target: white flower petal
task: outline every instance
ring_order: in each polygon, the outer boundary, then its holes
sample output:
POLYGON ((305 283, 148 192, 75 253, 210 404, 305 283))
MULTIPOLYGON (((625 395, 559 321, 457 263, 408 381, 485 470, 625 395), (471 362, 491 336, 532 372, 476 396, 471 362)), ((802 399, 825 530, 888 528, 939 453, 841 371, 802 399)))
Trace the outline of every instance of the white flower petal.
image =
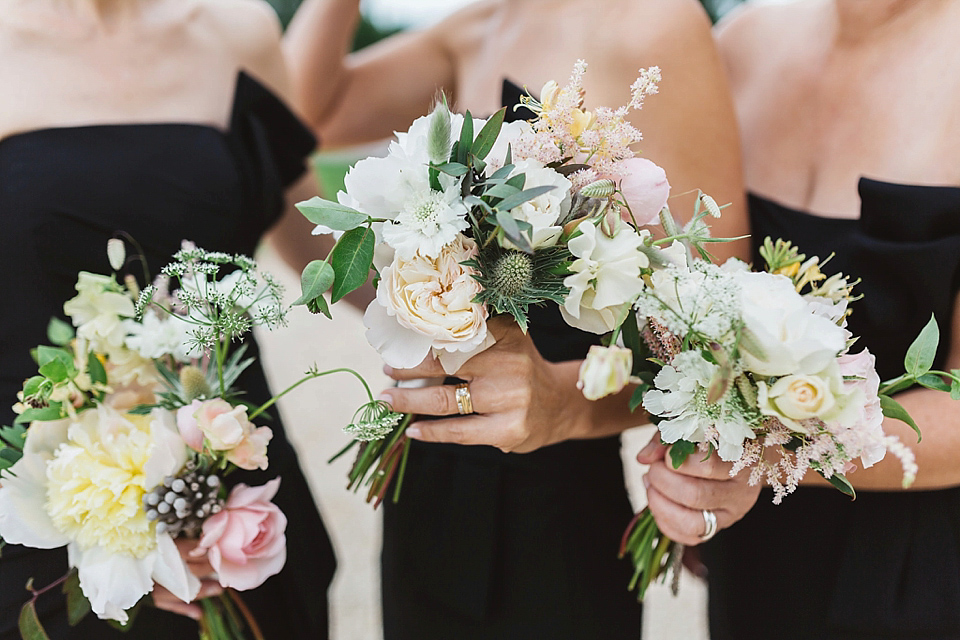
POLYGON ((496 341, 492 333, 487 332, 483 341, 476 347, 470 350, 464 351, 452 351, 445 349, 435 350, 435 354, 437 358, 444 370, 448 375, 453 375, 471 358, 494 345, 496 341))
POLYGON ((365 334, 368 341, 381 355, 385 363, 392 367, 402 369, 412 368, 418 365, 426 358, 432 345, 432 339, 401 326, 394 316, 389 315, 386 309, 378 300, 374 300, 368 306, 363 318, 364 326, 368 328, 365 334))
POLYGON ((175 596, 186 602, 192 602, 196 597, 200 588, 200 582, 190 571, 180 554, 176 545, 171 537, 166 534, 157 534, 157 550, 152 575, 154 581, 168 590, 175 596))
POLYGON ((82 591, 90 602, 92 610, 102 619, 113 619, 124 623, 127 618, 125 611, 132 607, 153 588, 152 566, 155 561, 154 552, 143 558, 138 559, 128 554, 111 553, 100 547, 81 550, 74 544, 70 544, 71 563, 77 567, 82 591))

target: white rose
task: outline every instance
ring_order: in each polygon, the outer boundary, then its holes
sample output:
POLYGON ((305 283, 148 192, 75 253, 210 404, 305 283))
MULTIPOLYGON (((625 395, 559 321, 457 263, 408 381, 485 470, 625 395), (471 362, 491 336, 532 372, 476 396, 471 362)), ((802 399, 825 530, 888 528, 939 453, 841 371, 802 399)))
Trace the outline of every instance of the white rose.
POLYGON ((604 347, 597 345, 592 345, 579 370, 577 387, 582 390, 585 397, 590 400, 596 400, 618 392, 627 385, 632 371, 633 361, 633 353, 630 349, 617 346, 604 347))
POLYGON ((625 224, 613 238, 606 237, 591 221, 586 221, 577 226, 581 234, 569 241, 568 247, 576 259, 569 268, 574 274, 564 279, 564 284, 571 290, 560 310, 567 324, 585 331, 601 334, 614 329, 625 305, 630 304, 644 288, 640 270, 649 266, 648 257, 639 250, 648 233, 645 229, 639 233, 625 224))
POLYGON ((745 368, 754 373, 769 376, 781 376, 795 374, 814 374, 824 370, 845 347, 846 337, 844 330, 826 318, 814 313, 810 306, 795 290, 791 281, 787 277, 766 273, 738 271, 732 274, 740 286, 744 327, 744 338, 740 346, 745 368))
MULTIPOLYGON (((518 161, 511 176, 524 174, 526 179, 523 189, 545 186, 555 187, 550 191, 534 198, 511 210, 511 215, 517 220, 532 224, 532 231, 527 235, 534 249, 555 245, 564 230, 557 224, 569 210, 571 183, 568 179, 557 172, 532 159, 518 161)), ((504 237, 501 241, 501 245, 507 248, 518 249, 514 244, 504 237)))
POLYGON ((375 301, 369 305, 364 316, 367 338, 391 368, 410 368, 419 364, 431 351, 472 354, 489 345, 486 322, 487 308, 472 301, 482 288, 473 277, 474 271, 460 263, 476 256, 478 249, 474 241, 461 235, 443 249, 437 258, 431 259, 418 254, 408 261, 398 256, 391 265, 383 270, 375 301))
POLYGON ((763 382, 759 382, 758 403, 763 414, 777 417, 790 427, 802 432, 806 431, 798 422, 809 419, 822 418, 835 406, 836 402, 827 380, 815 375, 791 375, 780 378, 770 388, 763 382))

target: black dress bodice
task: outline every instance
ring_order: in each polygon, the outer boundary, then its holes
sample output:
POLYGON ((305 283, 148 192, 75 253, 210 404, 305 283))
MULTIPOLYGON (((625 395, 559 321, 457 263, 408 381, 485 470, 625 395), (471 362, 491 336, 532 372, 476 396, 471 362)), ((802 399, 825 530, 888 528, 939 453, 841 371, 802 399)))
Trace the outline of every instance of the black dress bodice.
MULTIPOLYGON (((147 268, 155 275, 187 239, 208 250, 252 255, 260 237, 282 214, 284 189, 303 173, 305 159, 315 146, 315 138, 271 92, 244 73, 238 75, 230 128, 226 132, 204 125, 174 123, 97 125, 42 129, 14 135, 0 141, 0 214, 3 224, 0 270, 9 275, 0 282, 0 294, 9 304, 0 318, 0 399, 0 416, 8 425, 13 416, 11 407, 24 380, 37 371, 28 350, 46 342, 46 328, 51 316, 63 317, 63 303, 77 294, 74 288, 79 270, 110 274, 105 242, 121 231, 141 245, 147 268)), ((276 501, 288 517, 288 564, 282 573, 244 596, 270 638, 326 638, 326 589, 334 568, 333 553, 293 450, 280 423, 274 419, 268 472, 235 472, 228 481, 261 484, 278 475, 283 477, 276 501)), ((0 559, 0 638, 12 637, 28 576, 40 587, 66 572, 63 550, 44 551, 8 546, 0 559)), ((151 609, 143 613, 129 638, 187 638, 196 634, 195 622, 151 609)), ((72 632, 66 629, 60 600, 43 598, 40 609, 52 638, 109 638, 114 632, 92 616, 72 632)), ((255 364, 244 373, 238 385, 254 403, 271 397, 261 368, 255 364)), ((142 265, 134 263, 127 270, 144 281, 142 265)), ((249 339, 248 355, 256 355, 256 344, 249 339)))
MULTIPOLYGON (((504 453, 494 447, 413 443, 399 504, 384 502, 383 593, 385 640, 414 640, 440 638, 518 640, 532 638, 631 640, 639 637, 641 607, 626 588, 632 572, 628 562, 616 558, 620 537, 632 514, 624 483, 619 436, 592 440, 568 441, 525 454, 504 453)), ((550 361, 581 360, 600 337, 567 326, 555 304, 531 308, 529 333, 542 356, 550 361)), ((518 102, 520 87, 505 81, 502 103, 510 107, 518 102)), ((531 115, 508 107, 507 122, 531 115)))
MULTIPOLYGON (((859 492, 855 502, 832 489, 801 488, 777 506, 771 505, 771 494, 765 489, 753 510, 742 521, 718 534, 703 550, 709 568, 711 637, 715 640, 737 640, 774 637, 800 640, 906 638, 937 640, 960 638, 960 488, 933 491, 859 492)), ((765 236, 792 240, 806 255, 834 256, 823 271, 862 279, 854 291, 865 296, 853 304, 848 328, 861 338, 853 349, 867 348, 875 355, 882 380, 902 374, 905 351, 933 312, 940 326, 941 340, 936 364, 941 367, 951 342, 951 318, 960 282, 960 188, 904 185, 862 179, 859 186, 862 205, 860 219, 833 219, 810 215, 751 194, 749 201, 754 251, 765 236)))

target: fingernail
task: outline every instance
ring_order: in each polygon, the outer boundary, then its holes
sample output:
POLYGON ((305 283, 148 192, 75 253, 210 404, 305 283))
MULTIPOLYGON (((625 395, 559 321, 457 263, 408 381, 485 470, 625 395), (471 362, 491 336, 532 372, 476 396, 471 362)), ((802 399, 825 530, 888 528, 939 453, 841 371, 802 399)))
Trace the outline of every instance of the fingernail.
POLYGON ((656 443, 653 439, 642 448, 638 454, 638 456, 644 456, 652 452, 656 446, 656 443))
POLYGON ((422 437, 422 433, 420 427, 417 425, 411 425, 406 429, 405 434, 410 438, 414 439, 418 439, 422 437))
POLYGON ((393 368, 388 365, 384 365, 383 369, 383 373, 388 376, 392 377, 394 372, 394 368, 393 368))
POLYGON ((377 400, 388 404, 392 406, 393 402, 392 394, 386 391, 382 391, 378 396, 377 400))

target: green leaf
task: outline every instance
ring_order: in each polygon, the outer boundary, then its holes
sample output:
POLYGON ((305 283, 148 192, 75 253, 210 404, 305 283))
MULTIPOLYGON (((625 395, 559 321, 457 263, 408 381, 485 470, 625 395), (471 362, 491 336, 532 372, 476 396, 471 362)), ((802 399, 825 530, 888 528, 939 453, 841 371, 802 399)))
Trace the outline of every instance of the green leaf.
POLYGON ((649 388, 649 385, 639 385, 634 391, 629 401, 629 407, 631 412, 635 412, 642 404, 644 395, 649 388))
POLYGON ((503 107, 491 116, 478 134, 472 145, 471 154, 479 160, 483 160, 489 153, 492 149, 501 130, 506 112, 506 107, 503 107))
POLYGON ((956 401, 960 401, 960 369, 956 369, 951 371, 954 377, 951 382, 951 388, 950 390, 951 398, 956 401))
POLYGON ((526 202, 555 189, 555 186, 545 185, 543 186, 533 187, 525 190, 506 198, 497 205, 497 208, 503 211, 508 211, 526 202))
MULTIPOLYGON (((455 177, 459 177, 465 175, 469 170, 468 166, 455 162, 449 162, 433 166, 434 169, 438 171, 455 177)), ((440 190, 439 188, 434 190, 440 190)))
POLYGON ((505 164, 505 165, 493 173, 487 180, 488 184, 489 183, 495 182, 507 179, 515 167, 515 165, 511 164, 505 164))
POLYGON ((91 610, 91 606, 89 601, 82 592, 78 575, 78 571, 74 567, 68 576, 62 588, 62 592, 66 595, 67 609, 67 615, 70 626, 76 626, 91 610))
POLYGON ((326 300, 323 296, 318 296, 318 297, 306 303, 307 308, 311 313, 316 314, 321 313, 329 319, 332 319, 328 304, 326 300))
POLYGON ((103 365, 97 355, 92 352, 88 355, 87 371, 92 383, 107 384, 107 374, 103 365))
POLYGON ((904 364, 907 372, 917 377, 929 371, 934 361, 939 341, 939 328, 935 318, 932 314, 931 318, 911 345, 906 353, 904 364))
POLYGON ((40 408, 30 408, 18 415, 14 422, 15 425, 37 421, 51 421, 60 419, 62 416, 62 411, 60 403, 51 403, 48 407, 40 408))
POLYGON ((457 162, 464 165, 468 165, 468 156, 472 147, 473 139, 473 119, 469 110, 465 112, 459 140, 457 144, 457 162))
POLYGON ((66 346, 72 341, 75 336, 74 328, 68 323, 55 317, 50 320, 47 329, 47 338, 53 344, 59 346, 66 346))
POLYGON ((372 264, 375 247, 375 234, 372 229, 365 227, 346 232, 331 254, 331 264, 336 274, 331 296, 331 302, 335 303, 344 296, 362 286, 367 280, 372 264))
POLYGON ((510 240, 520 249, 530 254, 533 254, 533 249, 526 237, 522 235, 519 226, 516 221, 509 212, 510 211, 502 210, 496 212, 496 219, 498 224, 510 240))
POLYGON ((41 624, 37 615, 34 601, 30 600, 22 607, 18 622, 18 626, 23 640, 49 640, 49 637, 41 624))
POLYGON ((302 294, 297 300, 293 302, 293 305, 304 305, 325 293, 332 286, 335 279, 335 274, 334 270, 330 264, 321 260, 314 260, 305 267, 301 275, 301 288, 302 294))
POLYGON ((21 451, 24 447, 26 436, 26 428, 22 425, 17 425, 13 426, 8 426, 0 427, 0 446, 5 445, 21 451))
POLYGON ((679 468, 687 458, 690 455, 696 450, 696 444, 682 439, 674 442, 669 451, 673 467, 675 469, 679 468))
POLYGON ((22 392, 24 397, 32 396, 39 391, 42 385, 46 382, 46 378, 38 375, 39 376, 34 376, 25 381, 22 392))
POLYGON ((927 388, 939 391, 947 392, 951 392, 951 385, 943 381, 943 379, 938 375, 931 373, 926 373, 917 378, 917 383, 927 388))
POLYGON ((520 192, 520 189, 512 185, 505 183, 501 183, 493 186, 482 194, 486 197, 497 198, 506 198, 514 195, 520 192))
POLYGON ((314 197, 308 200, 295 205, 298 210, 312 223, 325 226, 335 230, 348 231, 358 227, 368 221, 369 216, 344 205, 318 197, 314 197))
POLYGON ((880 395, 881 408, 884 416, 899 420, 909 425, 917 434, 919 443, 922 439, 922 435, 920 429, 904 407, 890 397, 885 395, 880 395))
POLYGON ((823 477, 833 486, 853 499, 856 500, 856 493, 854 488, 844 475, 840 474, 835 474, 828 478, 820 472, 823 477))
POLYGON ((39 366, 38 373, 56 383, 63 382, 76 374, 72 354, 64 349, 59 347, 39 346, 37 349, 37 358, 39 366))

